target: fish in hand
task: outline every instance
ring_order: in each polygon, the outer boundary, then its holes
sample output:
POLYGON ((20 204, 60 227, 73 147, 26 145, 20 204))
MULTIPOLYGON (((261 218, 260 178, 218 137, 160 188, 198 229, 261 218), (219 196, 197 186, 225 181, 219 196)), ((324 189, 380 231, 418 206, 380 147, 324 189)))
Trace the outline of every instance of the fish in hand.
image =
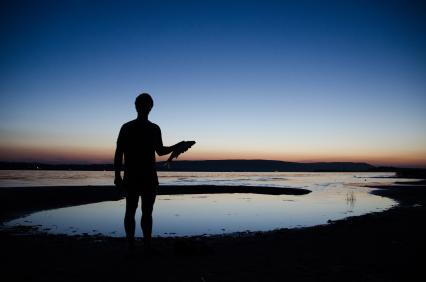
POLYGON ((196 142, 194 141, 181 141, 176 147, 176 148, 171 154, 167 160, 165 164, 165 166, 170 167, 170 162, 171 164, 172 160, 176 158, 177 159, 179 155, 185 152, 193 146, 196 142))

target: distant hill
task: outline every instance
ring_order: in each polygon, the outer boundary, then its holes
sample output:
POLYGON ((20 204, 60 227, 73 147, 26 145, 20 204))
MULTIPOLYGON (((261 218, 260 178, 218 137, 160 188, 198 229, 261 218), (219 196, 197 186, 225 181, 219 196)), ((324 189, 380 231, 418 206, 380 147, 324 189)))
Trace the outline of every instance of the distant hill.
MULTIPOLYGON (((270 160, 206 160, 204 161, 175 161, 171 163, 170 168, 165 167, 163 162, 157 162, 157 169, 160 171, 184 171, 225 172, 229 171, 234 172, 272 172, 276 171, 281 172, 348 172, 374 171, 378 168, 367 163, 341 162, 327 162, 307 163, 289 162, 270 160)), ((75 170, 94 171, 113 170, 113 164, 52 164, 34 163, 0 162, 0 170, 75 170)))
MULTIPOLYGON (((209 171, 220 172, 224 171, 245 172, 273 172, 277 171, 282 172, 307 172, 330 171, 368 171, 376 167, 366 163, 338 162, 329 162, 307 163, 289 162, 270 160, 207 160, 205 161, 182 161, 172 162, 170 166, 170 170, 179 171, 209 171)), ((162 161, 157 165, 161 170, 165 170, 162 161)))

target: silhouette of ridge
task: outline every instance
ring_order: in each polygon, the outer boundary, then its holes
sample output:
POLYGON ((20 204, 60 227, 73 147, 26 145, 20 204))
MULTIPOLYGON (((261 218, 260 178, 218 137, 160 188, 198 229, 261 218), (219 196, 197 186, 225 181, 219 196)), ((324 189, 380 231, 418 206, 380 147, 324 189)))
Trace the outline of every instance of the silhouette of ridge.
MULTIPOLYGON (((164 166, 165 162, 157 162, 157 171, 186 171, 209 172, 281 172, 396 172, 399 177, 412 178, 422 178, 426 177, 426 169, 420 168, 409 168, 374 166, 370 164, 362 162, 323 162, 307 163, 291 162, 271 160, 206 160, 202 161, 174 161, 169 168, 164 166)), ((34 162, 0 162, 0 170, 63 170, 86 171, 113 171, 113 164, 50 164, 34 162)))
POLYGON ((342 162, 326 162, 306 163, 290 162, 271 160, 207 160, 205 161, 182 161, 176 162, 171 166, 171 170, 180 171, 213 171, 222 172, 226 171, 243 172, 307 172, 330 171, 368 171, 376 167, 366 163, 342 162))
MULTIPOLYGON (((201 161, 174 161, 169 168, 164 167, 165 162, 157 162, 157 171, 182 171, 215 172, 225 172, 229 171, 234 172, 312 172, 340 171, 344 172, 367 171, 384 171, 376 167, 367 163, 345 162, 323 162, 307 163, 291 162, 271 160, 205 160, 201 161)), ((113 170, 113 164, 52 164, 36 163, 14 162, 0 162, 0 170, 73 170, 96 171, 108 171, 113 170)))

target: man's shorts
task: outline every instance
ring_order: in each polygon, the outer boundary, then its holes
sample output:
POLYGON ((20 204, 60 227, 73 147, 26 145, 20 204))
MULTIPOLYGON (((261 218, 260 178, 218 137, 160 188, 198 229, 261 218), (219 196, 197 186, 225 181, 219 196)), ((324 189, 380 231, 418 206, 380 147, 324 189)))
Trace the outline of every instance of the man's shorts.
POLYGON ((140 196, 150 198, 155 198, 157 194, 158 184, 153 184, 133 183, 124 182, 123 185, 124 190, 127 198, 127 196, 133 197, 138 196, 140 196))

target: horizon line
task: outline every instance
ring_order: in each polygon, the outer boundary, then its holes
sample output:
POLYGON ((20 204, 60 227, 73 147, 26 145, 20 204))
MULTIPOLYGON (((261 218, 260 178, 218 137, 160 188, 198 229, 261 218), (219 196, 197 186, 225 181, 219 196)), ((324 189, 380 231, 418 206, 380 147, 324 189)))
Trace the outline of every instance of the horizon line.
MULTIPOLYGON (((426 169, 426 165, 416 165, 418 166, 410 165, 401 165, 383 164, 375 165, 377 164, 372 164, 366 161, 308 161, 291 161, 268 159, 234 159, 211 159, 189 160, 174 160, 173 163, 180 162, 192 162, 215 161, 269 161, 287 163, 311 164, 324 163, 360 164, 366 164, 372 166, 376 168, 391 168, 414 169, 426 169)), ((0 163, 19 164, 39 164, 57 166, 63 166, 67 165, 74 166, 85 166, 108 165, 113 165, 113 162, 69 162, 47 161, 16 161, 0 160, 0 163)), ((156 163, 163 163, 167 161, 161 160, 157 160, 156 163)))

